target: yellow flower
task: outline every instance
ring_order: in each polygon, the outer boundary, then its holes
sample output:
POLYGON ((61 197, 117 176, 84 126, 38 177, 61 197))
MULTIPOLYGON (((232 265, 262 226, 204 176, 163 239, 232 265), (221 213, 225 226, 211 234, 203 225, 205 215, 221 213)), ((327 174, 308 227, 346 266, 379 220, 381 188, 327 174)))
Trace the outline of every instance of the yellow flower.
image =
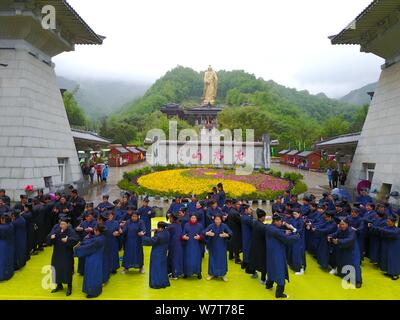
POLYGON ((180 169, 178 170, 170 170, 158 172, 142 176, 137 180, 138 184, 148 189, 163 192, 167 192, 171 191, 182 194, 200 194, 208 192, 219 182, 223 183, 225 192, 234 197, 238 197, 245 194, 256 192, 256 187, 250 184, 238 181, 210 178, 203 178, 201 179, 184 176, 181 174, 190 169, 180 169))

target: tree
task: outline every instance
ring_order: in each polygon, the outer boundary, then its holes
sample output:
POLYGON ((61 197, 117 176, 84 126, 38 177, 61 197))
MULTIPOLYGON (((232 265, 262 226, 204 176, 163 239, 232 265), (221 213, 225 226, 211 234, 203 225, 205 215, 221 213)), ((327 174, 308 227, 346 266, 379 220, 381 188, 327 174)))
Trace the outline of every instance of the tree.
POLYGON ((327 138, 349 133, 350 129, 350 123, 343 118, 345 117, 339 116, 335 117, 332 117, 328 119, 323 123, 322 128, 322 136, 326 137, 327 138))
POLYGON ((63 97, 64 103, 70 125, 84 127, 86 126, 88 121, 84 112, 80 106, 78 104, 74 97, 74 94, 79 90, 79 86, 71 92, 65 91, 63 97))

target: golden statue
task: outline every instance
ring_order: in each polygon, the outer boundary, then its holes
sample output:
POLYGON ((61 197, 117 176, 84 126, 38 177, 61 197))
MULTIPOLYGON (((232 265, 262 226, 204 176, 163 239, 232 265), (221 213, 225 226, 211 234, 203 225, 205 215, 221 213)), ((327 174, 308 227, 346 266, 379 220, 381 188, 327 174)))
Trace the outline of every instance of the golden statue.
POLYGON ((205 73, 204 80, 204 87, 203 104, 206 105, 215 105, 216 101, 217 93, 217 88, 218 78, 217 73, 213 70, 211 66, 210 65, 208 69, 205 73))

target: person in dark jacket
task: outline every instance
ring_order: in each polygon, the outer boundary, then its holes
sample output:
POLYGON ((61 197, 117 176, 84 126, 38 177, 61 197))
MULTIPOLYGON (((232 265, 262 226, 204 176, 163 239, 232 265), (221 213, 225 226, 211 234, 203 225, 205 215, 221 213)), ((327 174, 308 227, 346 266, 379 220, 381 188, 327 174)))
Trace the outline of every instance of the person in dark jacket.
POLYGON ((265 228, 266 212, 258 208, 256 212, 257 216, 257 220, 253 222, 252 235, 250 250, 250 257, 249 264, 246 270, 246 272, 253 275, 257 275, 257 271, 261 273, 260 283, 265 285, 266 281, 266 249, 265 232, 265 228))
POLYGON ((78 244, 79 240, 79 236, 75 232, 70 224, 70 218, 66 216, 61 216, 59 224, 54 226, 47 238, 49 244, 54 246, 51 264, 53 266, 55 273, 55 282, 58 286, 51 292, 54 293, 63 290, 63 283, 68 285, 66 295, 69 296, 72 294, 72 281, 74 270, 74 254, 73 250, 74 246, 78 244))
POLYGON ((232 201, 234 205, 229 211, 226 218, 225 222, 232 231, 232 236, 231 240, 227 243, 229 254, 229 259, 231 260, 235 259, 235 264, 241 264, 242 262, 240 258, 240 253, 242 249, 242 231, 240 209, 241 205, 240 201, 232 201))

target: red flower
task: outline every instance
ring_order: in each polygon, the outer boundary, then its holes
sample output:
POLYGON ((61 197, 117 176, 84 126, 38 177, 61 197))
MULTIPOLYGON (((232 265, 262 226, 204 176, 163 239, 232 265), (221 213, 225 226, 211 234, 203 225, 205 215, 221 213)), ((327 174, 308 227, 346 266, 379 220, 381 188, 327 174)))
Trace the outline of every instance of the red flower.
POLYGON ((24 190, 27 192, 32 192, 34 190, 33 185, 28 185, 24 187, 24 190))

